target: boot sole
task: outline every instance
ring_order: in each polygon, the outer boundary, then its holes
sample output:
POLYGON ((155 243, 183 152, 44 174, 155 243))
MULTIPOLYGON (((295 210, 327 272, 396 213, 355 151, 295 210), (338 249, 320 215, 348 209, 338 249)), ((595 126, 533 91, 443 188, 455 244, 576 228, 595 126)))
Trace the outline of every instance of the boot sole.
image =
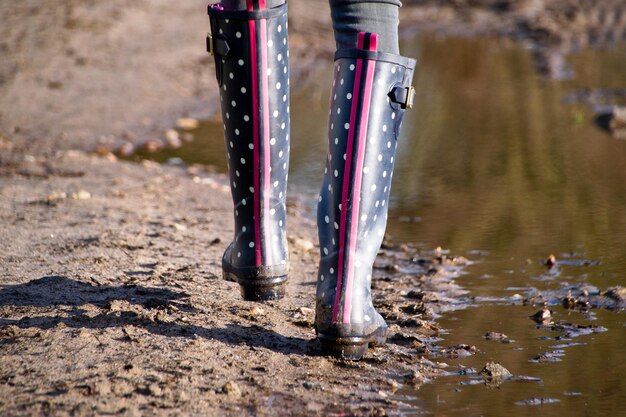
POLYGON ((367 351, 370 346, 384 346, 386 342, 386 329, 375 332, 373 335, 366 337, 337 337, 320 333, 316 336, 320 342, 321 346, 323 352, 339 358, 350 360, 360 360, 367 351))
POLYGON ((285 296, 286 288, 287 275, 266 278, 260 277, 249 279, 240 278, 232 272, 227 270, 223 270, 223 279, 233 282, 237 282, 240 286, 242 298, 246 301, 262 301, 277 300, 281 299, 285 296))

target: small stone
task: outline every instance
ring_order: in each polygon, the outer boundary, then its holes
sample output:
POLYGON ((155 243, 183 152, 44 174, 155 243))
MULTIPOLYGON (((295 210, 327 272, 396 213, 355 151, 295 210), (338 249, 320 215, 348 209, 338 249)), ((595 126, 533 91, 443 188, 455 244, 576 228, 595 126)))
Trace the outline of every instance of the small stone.
POLYGON ((408 298, 421 300, 424 296, 424 293, 420 290, 412 290, 408 292, 406 296, 408 298))
POLYGON ((302 384, 305 389, 310 390, 317 388, 318 388, 318 384, 313 383, 308 381, 306 381, 302 384))
POLYGON ((166 162, 167 165, 180 166, 184 166, 185 164, 184 160, 182 158, 176 157, 171 157, 173 158, 168 158, 166 162))
POLYGON ((72 199, 79 200, 86 200, 92 198, 91 193, 85 190, 80 190, 72 194, 72 199))
POLYGON ((187 230, 187 226, 183 225, 185 224, 173 223, 174 228, 178 231, 185 231, 187 230))
POLYGON ((155 383, 152 383, 148 388, 150 395, 158 397, 162 396, 163 392, 163 391, 159 385, 155 383))
POLYGON ((544 265, 551 267, 555 266, 557 261, 555 255, 551 254, 544 260, 544 265))
POLYGON ((257 306, 255 306, 249 310, 250 314, 254 316, 260 316, 264 314, 265 314, 265 310, 257 306))
POLYGON ((413 370, 413 371, 406 375, 404 375, 404 379, 409 382, 415 385, 416 384, 421 384, 428 380, 427 379, 421 372, 417 370, 413 370))
POLYGON ((487 332, 483 337, 488 340, 497 341, 501 343, 512 343, 512 342, 508 337, 508 336, 502 333, 494 332, 487 332))
POLYGON ((232 397, 237 398, 241 396, 241 390, 236 382, 232 381, 228 381, 222 388, 222 392, 232 397))
POLYGON ((302 327, 309 328, 313 328, 314 322, 314 315, 315 313, 313 309, 305 307, 300 307, 294 312, 290 318, 295 325, 302 327))
POLYGON ((530 316, 530 318, 538 323, 544 324, 549 322, 551 320, 552 316, 552 311, 547 309, 542 309, 535 313, 534 315, 530 316))
POLYGON ((610 125, 611 129, 614 131, 626 129, 626 106, 616 106, 613 108, 612 119, 610 125))
POLYGON ((602 292, 602 295, 610 298, 616 301, 621 303, 626 302, 626 287, 617 286, 616 287, 612 287, 602 292))
POLYGON ((60 200, 67 198, 67 194, 64 192, 54 192, 49 195, 48 194, 47 200, 50 202, 60 200))
POLYGON ((508 378, 512 376, 512 374, 498 362, 488 362, 479 373, 485 378, 490 379, 503 379, 508 378))
POLYGON ((195 119, 191 118, 179 118, 176 123, 176 124, 179 129, 188 130, 193 130, 198 128, 199 126, 199 121, 195 119))
POLYGON ((152 153, 156 152, 163 148, 163 144, 162 142, 158 140, 152 139, 153 140, 149 140, 145 143, 144 143, 143 147, 147 152, 152 153))
POLYGON ((168 146, 175 149, 180 147, 182 144, 179 134, 176 130, 170 129, 165 132, 165 139, 168 146))
POLYGON ((135 149, 135 147, 132 143, 128 142, 124 142, 118 149, 118 153, 123 156, 127 157, 134 153, 135 149))
POLYGON ((314 310, 310 308, 306 307, 300 307, 298 310, 299 313, 305 315, 312 315, 314 314, 314 310))

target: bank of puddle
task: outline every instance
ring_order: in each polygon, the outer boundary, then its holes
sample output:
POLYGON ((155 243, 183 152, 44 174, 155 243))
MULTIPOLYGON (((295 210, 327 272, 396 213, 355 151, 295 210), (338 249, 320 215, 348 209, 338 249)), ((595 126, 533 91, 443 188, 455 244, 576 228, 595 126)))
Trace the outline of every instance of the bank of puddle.
MULTIPOLYGON (((527 415, 539 413, 544 416, 579 415, 620 415, 626 402, 625 325, 622 285, 626 274, 626 143, 598 128, 594 108, 625 103, 626 46, 621 45, 601 50, 584 50, 568 58, 576 76, 567 81, 546 81, 534 72, 531 52, 519 44, 496 39, 460 39, 425 36, 404 42, 403 53, 420 58, 414 81, 417 93, 415 108, 406 114, 394 178, 387 238, 396 244, 409 243, 426 251, 439 245, 471 261, 446 284, 450 302, 441 303, 442 310, 432 312, 443 331, 432 336, 436 346, 424 355, 439 363, 446 375, 429 382, 400 380, 400 386, 394 398, 404 404, 403 414, 460 416, 477 415, 527 415), (499 363, 512 374, 504 378, 491 378, 484 369, 487 363, 499 363)), ((308 83, 291 95, 292 132, 290 182, 291 192, 306 196, 313 214, 316 191, 321 181, 326 144, 326 119, 331 67, 322 68, 308 83)), ((220 173, 226 170, 221 121, 205 121, 193 130, 179 132, 194 138, 178 149, 149 154, 139 152, 133 157, 211 166, 220 173)))

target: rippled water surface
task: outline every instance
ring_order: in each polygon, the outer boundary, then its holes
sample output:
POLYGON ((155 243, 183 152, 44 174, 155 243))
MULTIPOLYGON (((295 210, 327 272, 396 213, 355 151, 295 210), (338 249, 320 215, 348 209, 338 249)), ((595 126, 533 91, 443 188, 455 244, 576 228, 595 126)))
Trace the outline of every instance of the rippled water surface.
MULTIPOLYGON (((512 305, 505 300, 516 293, 526 297, 533 289, 552 290, 567 284, 587 283, 600 288, 626 284, 626 141, 616 139, 595 126, 588 104, 565 99, 582 89, 626 88, 626 47, 622 45, 602 50, 585 50, 568 58, 577 76, 570 81, 544 81, 534 72, 531 54, 521 45, 494 39, 446 39, 428 36, 404 43, 404 54, 420 57, 414 83, 418 93, 416 107, 406 115, 394 179, 388 236, 396 242, 415 242, 428 249, 438 245, 477 261, 459 281, 475 298, 472 307, 446 314, 438 320, 447 331, 442 337, 441 346, 463 343, 477 346, 479 353, 464 359, 437 359, 448 364, 449 375, 419 388, 403 387, 397 397, 407 403, 406 414, 453 416, 562 415, 626 415, 626 321, 623 313, 594 309, 589 313, 571 312, 558 305, 551 307, 557 320, 602 326, 608 331, 563 340, 563 334, 539 328, 529 318, 539 307, 512 305), (492 359, 500 362, 514 374, 538 378, 534 381, 504 383, 498 387, 489 387, 471 373, 492 359), (547 274, 541 262, 550 253, 562 261, 559 274, 547 274), (507 345, 483 339, 482 335, 489 331, 505 333, 516 342, 507 345), (543 352, 554 353, 558 362, 538 363, 531 360, 543 352), (551 402, 528 406, 522 401, 540 397, 551 402), (457 375, 464 366, 471 369, 463 375, 457 375)), ((322 69, 312 83, 292 93, 292 150, 290 178, 292 189, 313 197, 319 185, 323 168, 330 67, 322 69)), ((194 132, 195 141, 178 150, 155 155, 163 160, 175 156, 190 162, 212 164, 225 171, 221 122, 207 122, 194 132)))

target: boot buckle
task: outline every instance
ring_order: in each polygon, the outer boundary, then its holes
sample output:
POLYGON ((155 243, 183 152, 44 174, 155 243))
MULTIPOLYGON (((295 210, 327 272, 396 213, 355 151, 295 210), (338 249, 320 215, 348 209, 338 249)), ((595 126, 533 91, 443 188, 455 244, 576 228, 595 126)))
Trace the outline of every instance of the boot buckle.
POLYGON ((399 104, 401 109, 409 109, 413 108, 414 100, 415 90, 413 86, 406 87, 402 87, 398 86, 398 87, 393 88, 389 95, 392 102, 399 104))
POLYGON ((209 33, 208 32, 206 40, 207 46, 207 50, 210 55, 213 56, 214 54, 213 38, 211 34, 209 33))
POLYGON ((230 47, 226 39, 221 36, 214 37, 211 33, 207 33, 207 50, 211 56, 216 55, 226 59, 230 51, 230 47))
POLYGON ((410 109, 412 109, 414 104, 414 100, 415 90, 413 86, 409 86, 408 89, 405 104, 404 102, 404 107, 410 109))

